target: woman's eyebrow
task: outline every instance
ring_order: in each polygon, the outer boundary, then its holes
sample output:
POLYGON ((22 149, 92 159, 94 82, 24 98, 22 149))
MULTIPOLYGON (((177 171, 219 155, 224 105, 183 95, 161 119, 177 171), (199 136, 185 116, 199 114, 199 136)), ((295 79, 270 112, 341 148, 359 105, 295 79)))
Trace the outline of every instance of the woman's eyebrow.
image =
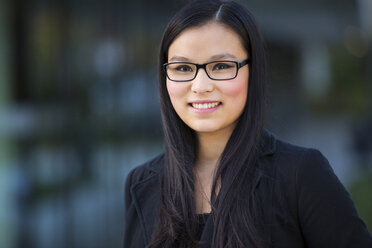
POLYGON ((177 61, 187 62, 191 61, 187 58, 182 56, 174 56, 168 60, 171 61, 177 61))
MULTIPOLYGON (((210 60, 217 60, 229 58, 235 59, 237 58, 236 56, 229 53, 224 53, 220 54, 214 55, 210 57, 210 60)), ((186 62, 190 62, 190 59, 187 58, 182 56, 174 56, 170 58, 169 61, 177 61, 186 62)))
POLYGON ((230 58, 236 59, 237 57, 229 53, 222 53, 224 54, 219 54, 215 55, 210 58, 212 60, 216 60, 230 58))

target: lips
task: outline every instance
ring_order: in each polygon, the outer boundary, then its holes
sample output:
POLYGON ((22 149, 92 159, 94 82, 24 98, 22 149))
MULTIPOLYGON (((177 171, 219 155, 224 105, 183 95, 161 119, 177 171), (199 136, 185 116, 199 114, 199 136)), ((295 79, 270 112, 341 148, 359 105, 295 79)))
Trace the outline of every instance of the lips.
POLYGON ((221 104, 221 102, 213 102, 211 103, 191 103, 191 105, 193 108, 202 109, 206 109, 213 108, 221 104))
POLYGON ((209 112, 217 109, 222 103, 223 102, 208 100, 209 101, 205 100, 206 101, 194 101, 190 103, 189 102, 189 106, 195 111, 200 112, 209 112))

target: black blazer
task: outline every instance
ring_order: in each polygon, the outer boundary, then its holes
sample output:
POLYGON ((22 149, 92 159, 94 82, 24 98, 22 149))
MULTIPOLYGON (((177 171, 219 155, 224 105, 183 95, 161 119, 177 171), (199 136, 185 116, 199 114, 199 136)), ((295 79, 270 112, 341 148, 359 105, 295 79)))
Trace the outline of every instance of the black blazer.
MULTIPOLYGON (((260 179, 256 185, 256 189, 264 198, 263 210, 265 214, 266 230, 265 234, 270 243, 269 247, 286 247, 340 248, 345 247, 372 248, 372 239, 365 225, 358 215, 350 196, 338 179, 327 161, 319 151, 294 146, 276 139, 273 135, 267 133, 265 139, 265 145, 259 161, 260 179)), ((160 189, 160 176, 159 171, 163 164, 163 154, 154 159, 132 170, 127 177, 125 189, 125 217, 124 248, 144 248, 150 241, 153 229, 160 189)), ((202 247, 210 247, 213 233, 213 219, 209 217, 201 237, 202 247)))

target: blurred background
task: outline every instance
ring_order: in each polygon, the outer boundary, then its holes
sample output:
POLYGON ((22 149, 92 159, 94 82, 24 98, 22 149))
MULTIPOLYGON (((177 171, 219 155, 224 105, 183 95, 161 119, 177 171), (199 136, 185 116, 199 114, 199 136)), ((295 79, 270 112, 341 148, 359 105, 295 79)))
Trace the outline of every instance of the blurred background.
MULTIPOLYGON (((0 247, 5 248, 82 248, 121 247, 124 219, 123 202, 124 180, 130 169, 162 152, 163 144, 156 84, 156 66, 158 49, 162 33, 170 17, 188 1, 177 0, 100 1, 64 0, 0 0, 0 247)), ((372 231, 372 2, 368 0, 267 0, 242 1, 254 14, 265 38, 270 56, 270 94, 267 126, 280 138, 297 144, 320 149, 329 160, 337 175, 351 193, 359 213, 372 231)))

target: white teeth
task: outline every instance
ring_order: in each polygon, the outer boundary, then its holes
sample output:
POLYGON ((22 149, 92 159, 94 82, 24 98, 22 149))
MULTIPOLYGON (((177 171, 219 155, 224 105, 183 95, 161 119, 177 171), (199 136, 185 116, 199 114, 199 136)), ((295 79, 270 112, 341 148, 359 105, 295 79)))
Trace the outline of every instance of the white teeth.
POLYGON ((215 102, 213 103, 203 103, 205 104, 192 103, 192 106, 195 108, 202 109, 206 109, 215 107, 220 104, 219 102, 215 102))

